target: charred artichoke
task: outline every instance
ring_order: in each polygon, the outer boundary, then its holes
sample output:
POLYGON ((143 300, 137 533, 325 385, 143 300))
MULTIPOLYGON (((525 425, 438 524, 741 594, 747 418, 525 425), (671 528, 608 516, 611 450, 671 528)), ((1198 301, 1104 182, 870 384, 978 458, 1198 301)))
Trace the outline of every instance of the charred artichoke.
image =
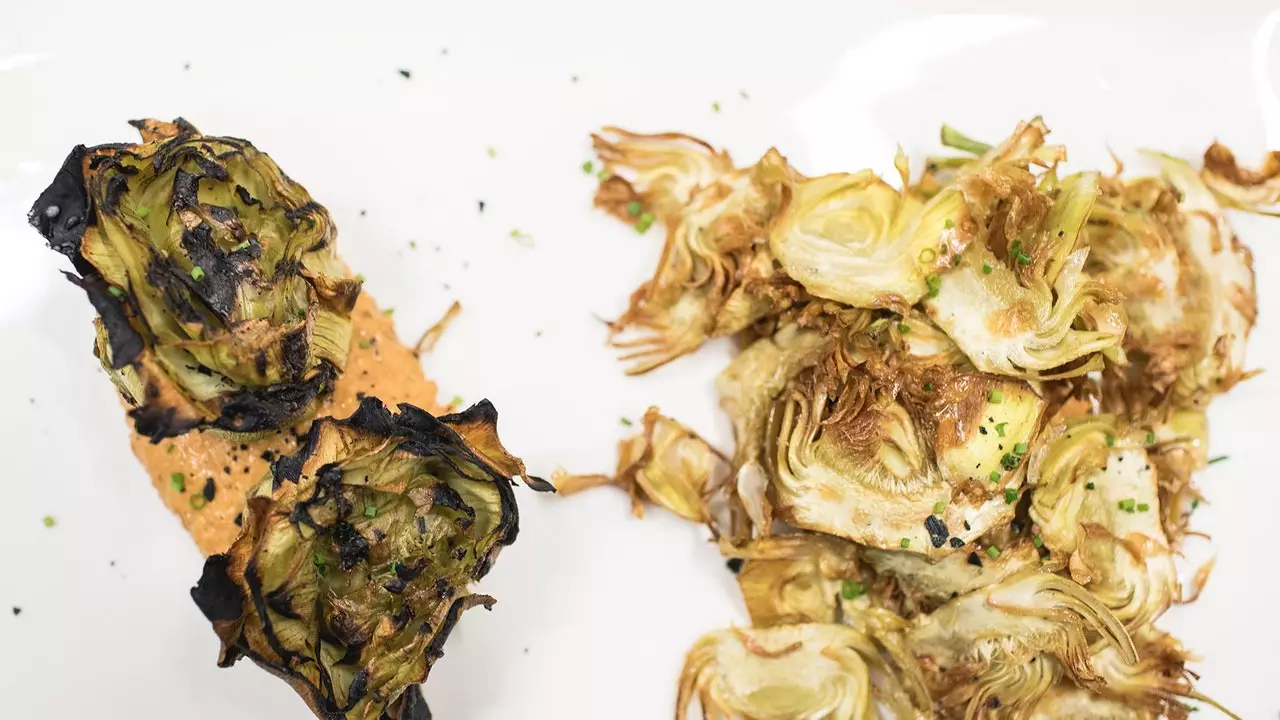
POLYGON ((437 418, 406 404, 394 414, 372 397, 349 420, 317 419, 300 453, 276 460, 270 474, 250 496, 242 533, 227 553, 210 557, 192 595, 223 642, 219 665, 228 666, 245 656, 287 681, 319 717, 364 720, 401 717, 403 692, 424 680, 461 612, 477 605, 492 606, 494 598, 469 592, 468 585, 486 574, 501 549, 516 538, 518 517, 511 478, 524 468, 497 443, 494 409, 486 400, 463 413, 437 418))
POLYGON ((242 139, 204 136, 182 119, 173 122, 136 121, 143 143, 76 147, 32 209, 29 219, 54 249, 70 257, 78 276, 68 276, 86 292, 98 313, 96 352, 131 411, 136 430, 154 441, 204 427, 234 433, 258 433, 279 428, 310 414, 345 366, 351 334, 350 314, 360 290, 360 281, 350 278, 335 253, 336 232, 327 212, 267 156, 242 139))

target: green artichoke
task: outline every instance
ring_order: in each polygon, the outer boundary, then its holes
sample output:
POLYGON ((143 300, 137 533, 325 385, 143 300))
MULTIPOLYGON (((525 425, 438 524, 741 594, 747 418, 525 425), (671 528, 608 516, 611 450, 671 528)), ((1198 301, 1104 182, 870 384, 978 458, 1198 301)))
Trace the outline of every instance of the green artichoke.
POLYGON ((325 210, 267 156, 242 139, 204 136, 181 118, 172 123, 148 120, 131 123, 142 132, 143 143, 75 147, 28 217, 54 249, 70 257, 78 275, 70 278, 85 290, 98 313, 96 352, 131 410, 137 431, 155 441, 199 427, 250 434, 273 430, 309 415, 345 366, 351 333, 351 312, 362 285, 348 276, 335 251, 336 230, 325 210))
MULTIPOLYGON (((401 719, 404 692, 424 680, 461 612, 476 605, 491 606, 495 599, 468 591, 468 584, 484 576, 502 548, 516 540, 518 516, 511 477, 523 474, 523 465, 503 449, 496 436, 496 412, 486 400, 462 413, 438 418, 405 403, 393 414, 377 399, 366 398, 351 419, 317 419, 300 453, 276 461, 269 476, 250 494, 241 534, 226 553, 209 557, 193 596, 223 642, 219 665, 228 666, 245 656, 287 681, 318 716, 327 720, 401 719)), ((545 482, 526 478, 535 489, 547 489, 545 482)))

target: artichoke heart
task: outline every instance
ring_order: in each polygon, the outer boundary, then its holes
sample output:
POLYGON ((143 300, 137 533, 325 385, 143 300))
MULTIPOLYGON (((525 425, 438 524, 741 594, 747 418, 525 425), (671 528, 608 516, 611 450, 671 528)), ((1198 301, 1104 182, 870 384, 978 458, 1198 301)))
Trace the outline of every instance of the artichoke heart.
POLYGON ((800 624, 761 629, 730 629, 709 633, 698 641, 688 653, 682 673, 675 717, 680 720, 690 717, 689 708, 696 698, 706 720, 717 718, 751 720, 791 720, 797 718, 828 718, 832 720, 872 720, 877 717, 877 702, 884 704, 898 717, 912 717, 929 707, 917 672, 894 666, 883 658, 880 647, 869 635, 848 626, 829 624, 800 624))
POLYGON ((32 207, 30 219, 54 249, 70 257, 78 274, 70 279, 85 290, 98 313, 96 353, 130 409, 137 432, 156 441, 202 427, 234 433, 259 433, 280 428, 312 413, 345 365, 351 337, 350 315, 362 285, 348 274, 335 253, 336 231, 326 211, 268 157, 244 140, 203 135, 181 119, 174 122, 136 121, 145 142, 74 148, 54 181, 32 207))
POLYGON ((399 717, 402 693, 424 680, 461 612, 476 605, 491 606, 494 598, 470 593, 468 585, 486 575, 500 550, 516 538, 518 517, 510 475, 489 461, 491 457, 511 459, 496 441, 496 414, 486 400, 463 413, 437 418, 407 404, 394 413, 370 397, 349 420, 317 419, 298 455, 277 459, 270 474, 250 496, 241 534, 226 553, 210 557, 192 595, 222 641, 219 665, 228 666, 245 656, 288 682, 319 717, 364 720, 399 717))
POLYGON ((626 350, 621 359, 635 362, 628 372, 638 375, 697 349, 708 339, 738 333, 763 317, 787 308, 799 297, 799 289, 782 273, 777 271, 766 241, 768 227, 781 201, 782 189, 794 173, 777 150, 770 150, 756 165, 724 174, 705 187, 698 187, 687 204, 669 220, 670 229, 655 275, 632 294, 629 309, 611 325, 613 346, 626 350), (638 333, 635 337, 619 338, 624 331, 638 333))

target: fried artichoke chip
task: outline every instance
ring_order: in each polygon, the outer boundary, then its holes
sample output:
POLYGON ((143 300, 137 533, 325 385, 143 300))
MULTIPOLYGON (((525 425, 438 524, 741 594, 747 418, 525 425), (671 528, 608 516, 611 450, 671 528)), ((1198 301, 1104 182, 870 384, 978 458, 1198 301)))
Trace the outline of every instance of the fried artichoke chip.
POLYGON ((632 294, 629 309, 611 325, 611 343, 626 351, 621 359, 635 362, 627 371, 629 375, 646 372, 697 349, 707 339, 735 334, 764 317, 790 306, 801 293, 785 275, 776 270, 766 240, 768 226, 781 201, 783 188, 793 173, 783 157, 772 149, 756 165, 729 173, 697 192, 670 225, 663 253, 654 276, 632 294), (619 335, 633 330, 639 336, 620 340, 619 335))
POLYGON ((759 538, 739 548, 722 541, 721 550, 725 556, 743 561, 737 572, 737 579, 753 625, 759 627, 805 623, 839 623, 845 615, 844 605, 866 595, 870 579, 859 570, 858 547, 843 539, 815 533, 792 533, 759 538))
POLYGON ((1032 570, 1011 577, 998 584, 957 598, 930 614, 917 617, 906 641, 923 668, 934 695, 947 697, 945 704, 979 707, 996 697, 999 705, 1032 706, 1060 677, 1056 665, 1062 666, 1075 682, 1093 688, 1103 680, 1091 663, 1089 632, 1097 633, 1105 644, 1115 647, 1122 658, 1131 663, 1137 660, 1132 640, 1122 624, 1092 594, 1067 578, 1032 570))
POLYGON ((1159 505, 1164 532, 1171 546, 1176 549, 1190 531, 1190 520, 1193 510, 1202 498, 1193 483, 1193 473, 1208 466, 1208 435, 1207 418, 1202 411, 1185 409, 1172 412, 1165 422, 1157 425, 1151 430, 1153 443, 1147 450, 1159 482, 1159 505))
POLYGON ((1093 663, 1104 680, 1099 692, 1153 717, 1187 720, 1190 710, 1180 699, 1196 700, 1210 705, 1229 717, 1239 720, 1237 716, 1214 700, 1197 691, 1194 687, 1196 676, 1185 667, 1187 662, 1197 659, 1184 649, 1177 639, 1153 626, 1148 625, 1135 632, 1133 637, 1140 659, 1137 663, 1127 662, 1110 647, 1101 649, 1093 656, 1093 663))
POLYGON ((972 243, 954 267, 937 276, 924 305, 929 318, 946 332, 980 371, 1020 377, 1049 379, 1074 376, 1102 368, 1104 354, 1121 361, 1126 322, 1119 292, 1088 277, 1082 270, 1089 251, 1075 248, 1098 191, 1098 177, 1093 174, 1078 174, 1065 178, 1050 194, 1037 189, 1033 176, 1022 169, 996 166, 959 178, 973 216, 980 224, 992 228, 984 243, 972 243))
POLYGON ((913 596, 912 605, 922 611, 932 611, 940 604, 958 596, 997 584, 1012 576, 1041 564, 1040 551, 1030 539, 1024 538, 1014 543, 997 547, 998 553, 993 559, 984 549, 973 546, 968 553, 957 552, 934 561, 915 553, 864 548, 860 557, 879 575, 894 577, 905 594, 913 596))
POLYGON ((831 720, 872 720, 877 717, 877 701, 890 709, 897 718, 919 718, 929 707, 922 683, 910 668, 898 668, 885 659, 876 643, 865 633, 849 627, 830 624, 800 624, 768 628, 720 630, 703 636, 689 651, 681 677, 675 717, 680 720, 690 717, 690 707, 696 699, 705 720, 793 720, 797 718, 825 718, 831 720))
POLYGON ((904 308, 915 303, 929 291, 928 277, 946 268, 980 232, 958 189, 948 187, 925 203, 909 193, 900 193, 868 169, 852 174, 834 174, 790 183, 784 190, 781 208, 769 234, 771 250, 786 272, 814 296, 865 308, 904 308))
POLYGON ((627 211, 626 204, 634 199, 651 210, 665 222, 675 223, 698 189, 710 187, 724 175, 735 170, 730 156, 699 139, 679 133, 639 134, 614 127, 605 127, 601 133, 592 135, 593 146, 602 164, 605 175, 596 198, 596 206, 605 208, 626 222, 636 222, 636 214, 627 211))
POLYGON ((1056 438, 1030 462, 1029 479, 1034 485, 1030 510, 1046 549, 1065 558, 1072 578, 1084 586, 1130 628, 1142 627, 1158 618, 1181 593, 1172 552, 1163 528, 1157 467, 1151 464, 1146 447, 1157 438, 1146 430, 1124 428, 1112 416, 1090 416, 1056 429, 1056 438))
POLYGON ((98 314, 96 353, 131 410, 137 432, 156 441, 201 427, 241 434, 279 429, 309 414, 345 366, 351 336, 351 312, 361 288, 360 280, 349 278, 335 251, 336 231, 326 211, 268 157, 244 140, 203 135, 181 118, 173 123, 137 121, 145 142, 74 148, 51 185, 34 204, 29 219, 54 249, 70 257, 79 276, 68 276, 87 293, 98 314))
POLYGON ((658 505, 693 522, 710 522, 711 518, 707 504, 708 496, 724 483, 730 472, 729 460, 696 433, 671 418, 661 415, 657 407, 650 407, 644 416, 642 433, 619 442, 617 473, 613 476, 554 474, 552 483, 560 495, 569 495, 602 485, 615 485, 627 491, 632 498, 633 515, 643 517, 645 502, 658 505))
POLYGON ((1209 321, 1211 283, 1179 238, 1184 237, 1186 220, 1177 207, 1177 192, 1168 182, 1155 178, 1141 178, 1127 182, 1107 178, 1089 217, 1087 236, 1090 252, 1085 271, 1123 294, 1129 329, 1123 345, 1131 365, 1124 368, 1109 368, 1108 382, 1121 382, 1124 401, 1112 409, 1140 416, 1146 407, 1160 408, 1178 378, 1197 358, 1196 349, 1203 347, 1209 321))
POLYGON ((1205 151, 1200 176, 1203 183, 1213 194, 1222 205, 1267 215, 1280 215, 1280 152, 1271 151, 1264 156, 1261 168, 1257 171, 1240 167, 1237 163, 1234 153, 1224 145, 1215 142, 1205 151))
POLYGON ((1208 284, 1202 309, 1205 327, 1197 331, 1197 344, 1190 348, 1193 363, 1180 373, 1172 390, 1177 406, 1191 405, 1203 409, 1213 397, 1226 391, 1254 373, 1244 370, 1246 344, 1257 315, 1256 288, 1252 254, 1238 239, 1228 224, 1217 201, 1193 169, 1183 160, 1156 153, 1149 153, 1160 165, 1163 175, 1180 194, 1179 209, 1183 215, 1182 232, 1176 236, 1182 255, 1208 284))
POLYGON ((437 418, 407 404, 394 414, 374 398, 366 398, 351 419, 317 419, 298 455, 277 459, 270 474, 250 496, 241 534, 227 553, 210 557, 192 595, 223 643, 219 664, 225 668, 244 656, 288 682, 319 718, 361 720, 397 717, 405 689, 424 680, 461 612, 476 605, 491 606, 494 598, 470 593, 467 586, 485 575, 501 549, 516 538, 518 515, 510 477, 471 448, 461 432, 496 416, 487 400, 463 413, 437 418))
POLYGON ((802 329, 793 324, 788 324, 769 337, 758 339, 738 354, 716 378, 716 387, 721 407, 732 422, 736 441, 733 462, 733 479, 728 490, 730 502, 729 534, 736 544, 758 534, 768 535, 772 527, 772 508, 766 493, 769 481, 766 469, 765 431, 772 404, 799 368, 817 362, 828 341, 821 332, 802 329))
POLYGON ((773 404, 766 432, 770 478, 777 517, 796 527, 836 535, 874 548, 907 550, 935 557, 953 553, 1014 513, 1006 493, 1016 493, 1024 475, 1022 459, 1038 429, 1044 403, 1024 381, 932 364, 915 364, 906 353, 890 353, 885 362, 882 323, 837 344, 826 359, 799 372, 773 404))

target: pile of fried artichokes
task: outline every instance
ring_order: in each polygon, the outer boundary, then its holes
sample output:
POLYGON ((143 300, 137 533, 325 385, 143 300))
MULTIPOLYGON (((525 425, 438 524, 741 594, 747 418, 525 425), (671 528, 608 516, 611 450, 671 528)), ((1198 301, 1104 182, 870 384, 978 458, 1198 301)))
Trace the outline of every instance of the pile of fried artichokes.
POLYGON ((1058 171, 1066 149, 1046 143, 1046 125, 1035 117, 993 147, 944 127, 943 144, 963 154, 930 159, 914 182, 904 153, 897 153, 900 190, 868 170, 809 178, 798 173, 776 149, 742 169, 705 142, 680 134, 640 135, 609 127, 593 139, 604 169, 595 204, 627 222, 647 214, 666 226, 666 242, 657 270, 610 329, 633 373, 644 373, 722 336, 734 336, 741 350, 716 381, 721 404, 734 426, 736 450, 728 457, 677 422, 650 409, 639 437, 623 442, 615 476, 558 476, 562 493, 610 483, 630 491, 638 512, 647 501, 707 525, 738 579, 753 626, 708 633, 687 654, 675 718, 902 718, 1183 718, 1190 699, 1217 704, 1195 691, 1186 649, 1154 623, 1171 604, 1192 601, 1207 577, 1207 566, 1184 593, 1174 561, 1200 498, 1191 476, 1206 464, 1208 401, 1248 377, 1243 352, 1257 312, 1252 258, 1223 218, 1223 206, 1270 213, 1280 199, 1280 156, 1257 172, 1240 169, 1226 147, 1210 147, 1201 173, 1180 159, 1149 153, 1157 175, 1058 171))

